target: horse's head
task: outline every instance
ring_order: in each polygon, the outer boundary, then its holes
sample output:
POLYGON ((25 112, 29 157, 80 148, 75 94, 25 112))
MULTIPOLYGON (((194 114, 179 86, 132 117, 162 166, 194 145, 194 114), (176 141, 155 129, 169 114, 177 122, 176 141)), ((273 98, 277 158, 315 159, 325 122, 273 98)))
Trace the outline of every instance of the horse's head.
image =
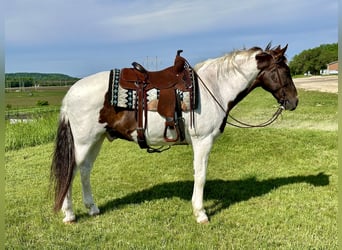
POLYGON ((279 46, 271 50, 269 44, 265 50, 259 53, 255 57, 257 61, 257 67, 260 71, 257 77, 256 82, 257 85, 270 92, 277 100, 286 110, 294 110, 297 106, 298 102, 297 91, 292 79, 285 55, 285 52, 287 48, 287 44, 283 49, 279 46))

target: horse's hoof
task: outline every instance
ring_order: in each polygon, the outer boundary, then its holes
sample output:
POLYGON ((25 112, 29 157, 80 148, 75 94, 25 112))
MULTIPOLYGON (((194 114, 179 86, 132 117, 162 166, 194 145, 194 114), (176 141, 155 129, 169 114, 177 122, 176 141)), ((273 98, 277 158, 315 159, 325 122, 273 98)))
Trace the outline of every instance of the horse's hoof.
POLYGON ((66 217, 63 219, 63 223, 66 224, 72 224, 76 223, 76 217, 74 216, 69 216, 71 217, 66 217))
POLYGON ((98 216, 100 215, 100 212, 95 212, 97 213, 89 213, 90 216, 95 216, 93 217, 98 216))
POLYGON ((100 210, 96 207, 98 206, 92 206, 89 211, 89 215, 92 216, 96 216, 100 214, 100 210))
POLYGON ((65 225, 69 225, 76 224, 76 220, 72 221, 64 221, 66 222, 63 221, 65 225))
POLYGON ((204 212, 202 215, 197 217, 197 223, 202 224, 208 224, 209 222, 209 220, 206 214, 204 212))
POLYGON ((197 223, 201 224, 206 225, 204 224, 209 224, 209 220, 207 219, 200 221, 197 223))
POLYGON ((196 221, 200 224, 209 224, 209 219, 208 218, 204 218, 200 220, 198 220, 196 221))

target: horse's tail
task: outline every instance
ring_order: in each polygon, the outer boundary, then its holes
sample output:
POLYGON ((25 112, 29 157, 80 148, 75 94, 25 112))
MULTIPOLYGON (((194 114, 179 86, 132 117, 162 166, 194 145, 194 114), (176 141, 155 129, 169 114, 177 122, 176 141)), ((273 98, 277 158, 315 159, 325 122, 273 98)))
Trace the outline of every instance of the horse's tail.
POLYGON ((73 176, 74 171, 76 166, 75 155, 75 151, 74 140, 69 120, 65 113, 60 116, 56 139, 54 152, 51 166, 50 177, 51 180, 54 185, 54 200, 55 198, 54 211, 56 212, 62 208, 63 202, 65 197, 72 182, 73 176))

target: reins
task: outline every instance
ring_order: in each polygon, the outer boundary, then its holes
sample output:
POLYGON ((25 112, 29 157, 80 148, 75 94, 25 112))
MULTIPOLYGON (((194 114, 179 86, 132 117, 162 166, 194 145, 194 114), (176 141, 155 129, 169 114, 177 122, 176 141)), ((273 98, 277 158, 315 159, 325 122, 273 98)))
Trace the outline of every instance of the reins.
MULTIPOLYGON (((270 125, 277 120, 277 119, 281 114, 284 109, 285 111, 285 107, 282 105, 279 107, 269 120, 266 121, 256 125, 253 125, 243 122, 240 121, 229 114, 229 110, 225 110, 225 109, 210 90, 202 79, 197 73, 191 65, 186 61, 186 62, 190 68, 194 71, 196 75, 202 84, 202 85, 210 95, 219 107, 226 113, 226 117, 223 119, 227 122, 225 123, 235 127, 242 128, 258 128, 265 127, 270 125), (228 117, 235 121, 237 124, 232 123, 227 120, 228 117)), ((281 77, 280 79, 278 68, 277 70, 277 74, 279 79, 279 81, 281 81, 281 77)))
POLYGON ((232 126, 240 128, 258 128, 265 127, 270 125, 280 116, 282 112, 285 108, 282 106, 280 106, 270 119, 264 122, 257 125, 253 125, 242 122, 233 117, 229 114, 228 115, 231 119, 240 124, 235 124, 228 121, 226 121, 226 123, 232 126))

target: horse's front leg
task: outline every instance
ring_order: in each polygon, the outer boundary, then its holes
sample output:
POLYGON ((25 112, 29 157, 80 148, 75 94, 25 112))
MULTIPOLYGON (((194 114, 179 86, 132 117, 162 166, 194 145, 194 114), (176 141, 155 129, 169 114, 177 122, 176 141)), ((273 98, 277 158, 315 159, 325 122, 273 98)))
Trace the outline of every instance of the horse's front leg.
POLYGON ((193 147, 194 157, 193 165, 194 163, 194 187, 193 191, 192 200, 193 211, 195 216, 198 223, 206 223, 209 221, 204 208, 203 203, 203 199, 204 187, 206 179, 206 175, 208 159, 211 148, 212 148, 213 140, 210 136, 200 140, 192 140, 193 147))

